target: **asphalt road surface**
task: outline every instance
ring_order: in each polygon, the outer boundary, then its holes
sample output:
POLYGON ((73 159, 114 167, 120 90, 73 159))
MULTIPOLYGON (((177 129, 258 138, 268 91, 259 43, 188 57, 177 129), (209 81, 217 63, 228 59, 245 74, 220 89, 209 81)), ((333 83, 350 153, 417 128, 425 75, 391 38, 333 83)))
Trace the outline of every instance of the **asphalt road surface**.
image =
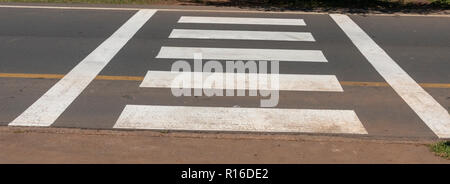
POLYGON ((450 138, 450 18, 446 16, 406 16, 279 13, 162 10, 154 9, 121 9, 47 8, 0 6, 0 125, 104 129, 124 129, 230 132, 317 134, 363 137, 405 138, 417 139, 450 138), (170 87, 171 69, 177 60, 184 60, 194 68, 194 53, 201 53, 205 64, 209 60, 218 61, 225 69, 226 61, 255 60, 259 67, 262 61, 279 61, 280 87, 278 103, 272 107, 261 107, 261 99, 269 98, 261 95, 251 96, 249 91, 243 96, 174 96, 170 87))

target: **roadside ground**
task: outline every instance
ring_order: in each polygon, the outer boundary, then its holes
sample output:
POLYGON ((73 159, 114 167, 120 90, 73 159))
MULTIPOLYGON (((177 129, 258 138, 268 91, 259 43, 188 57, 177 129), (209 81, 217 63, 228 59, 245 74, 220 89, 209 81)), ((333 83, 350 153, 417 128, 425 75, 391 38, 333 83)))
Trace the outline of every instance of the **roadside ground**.
POLYGON ((0 127, 0 163, 250 163, 330 163, 420 163, 450 163, 450 161, 437 156, 431 152, 429 146, 434 140, 380 140, 343 137, 337 137, 310 135, 268 135, 244 134, 206 133, 169 132, 92 130, 51 128, 38 128, 0 127))
POLYGON ((436 14, 449 14, 450 0, 275 0, 277 1, 269 0, 0 0, 0 3, 4 3, 26 5, 57 5, 84 6, 113 6, 130 7, 153 8, 158 8, 203 9, 238 10, 278 11, 288 12, 290 11, 297 12, 299 11, 308 12, 342 13, 383 14, 425 14, 429 15, 436 14))

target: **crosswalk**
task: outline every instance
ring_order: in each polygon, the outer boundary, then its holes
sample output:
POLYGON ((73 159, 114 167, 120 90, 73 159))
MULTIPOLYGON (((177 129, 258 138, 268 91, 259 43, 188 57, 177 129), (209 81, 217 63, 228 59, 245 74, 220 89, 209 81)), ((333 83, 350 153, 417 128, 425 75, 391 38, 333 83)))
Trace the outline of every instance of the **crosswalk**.
MULTIPOLYGON (((88 35, 93 51, 82 59, 72 68, 66 64, 72 57, 58 67, 37 71, 41 74, 26 72, 1 74, 8 77, 61 79, 49 88, 31 90, 37 98, 31 99, 30 95, 9 108, 8 102, 1 107, 8 109, 2 115, 2 124, 10 126, 22 126, 132 129, 253 132, 296 132, 334 134, 361 134, 400 136, 424 136, 431 135, 443 138, 450 138, 450 116, 446 107, 445 96, 424 90, 424 86, 443 86, 435 84, 420 84, 420 76, 416 79, 414 72, 406 71, 377 42, 381 38, 373 38, 351 16, 339 14, 320 15, 222 12, 205 12, 144 9, 127 9, 122 22, 101 28, 106 34, 97 42, 98 35, 88 35), (196 63, 199 52, 202 59, 215 61, 220 64, 240 61, 236 73, 225 70, 197 70, 196 63), (252 70, 246 71, 247 67, 257 65, 274 60, 285 73, 279 74, 256 73, 252 70), (194 71, 167 71, 167 67, 179 61, 189 65, 194 61, 194 71), (183 87, 193 91, 193 97, 179 97, 168 89, 180 88, 179 81, 183 81, 183 87), (263 106, 263 100, 274 95, 273 91, 277 91, 275 99, 280 100, 280 105, 263 106), (278 84, 275 89, 270 85, 259 85, 260 80, 272 82, 274 78, 278 84), (103 91, 97 89, 107 81, 118 80, 103 91), (384 86, 384 89, 366 89, 368 82, 373 86, 384 86), (54 69, 66 68, 71 71, 63 75, 54 69), (199 76, 209 79, 205 82, 197 80, 199 76), (123 91, 121 84, 125 84, 129 87, 123 91), (154 63, 145 62, 154 57, 154 63), (198 91, 207 98, 198 97, 198 91), (365 86, 356 90, 353 86, 365 86), (212 89, 213 93, 207 93, 206 89, 212 89), (343 88, 340 84, 350 86, 343 88), (386 94, 389 98, 383 99, 386 94), (328 59, 333 59, 331 64, 328 59)), ((9 69, 16 69, 18 65, 7 62, 9 69)), ((4 99, 14 99, 15 95, 6 94, 4 99)), ((44 9, 61 9, 61 7, 38 7, 44 9)), ((50 59, 43 57, 46 61, 41 63, 45 66, 50 59)), ((66 52, 78 52, 72 48, 66 52)), ((38 38, 42 35, 32 36, 38 38)))
MULTIPOLYGON (((324 71, 330 71, 328 61, 321 49, 330 49, 329 45, 323 43, 326 39, 323 32, 315 32, 323 27, 340 29, 352 44, 347 44, 355 47, 362 54, 359 62, 368 62, 386 82, 383 86, 390 87, 427 127, 415 127, 419 130, 431 131, 439 138, 450 138, 450 116, 447 110, 441 105, 411 77, 366 33, 348 16, 337 14, 325 16, 336 23, 332 27, 309 23, 316 19, 306 15, 278 16, 286 18, 260 18, 255 14, 248 14, 243 17, 233 16, 242 14, 220 14, 225 17, 210 13, 187 13, 188 17, 178 13, 163 13, 152 16, 161 10, 139 9, 118 29, 65 75, 43 74, 53 79, 61 79, 24 110, 20 107, 11 119, 4 120, 11 126, 52 126, 94 128, 213 131, 294 132, 344 134, 368 134, 364 123, 372 134, 384 135, 385 128, 373 128, 373 124, 385 121, 391 122, 390 117, 383 119, 368 117, 369 110, 378 107, 361 107, 356 104, 333 105, 328 108, 322 104, 292 104, 297 102, 296 96, 307 96, 311 97, 351 95, 356 93, 349 90, 345 94, 341 84, 365 83, 354 81, 339 81, 337 77, 329 73, 316 73, 324 66, 324 71), (116 107, 103 111, 109 113, 111 109, 115 110, 105 118, 105 122, 94 122, 88 126, 78 122, 72 124, 66 119, 81 107, 72 104, 81 95, 84 100, 87 89, 93 79, 108 79, 126 78, 126 81, 139 81, 140 94, 143 101, 113 103, 116 107), (152 48, 150 54, 159 62, 156 71, 138 67, 145 75, 125 74, 131 76, 97 76, 108 66, 111 61, 144 25, 149 25, 140 34, 157 32, 157 39, 151 39, 148 47, 127 47, 123 52, 128 52, 132 49, 152 48), (183 87, 194 91, 194 97, 198 88, 223 91, 238 90, 236 98, 216 97, 224 94, 215 93, 207 98, 210 102, 200 101, 196 98, 182 98, 182 100, 165 99, 167 94, 152 94, 148 88, 171 89, 179 87, 178 80, 190 82, 183 83, 183 87), (166 71, 162 68, 175 61, 194 60, 194 68, 200 53, 203 60, 213 60, 220 64, 224 61, 240 61, 239 66, 244 66, 243 70, 236 68, 238 73, 223 70, 166 71), (244 103, 246 107, 233 106, 248 89, 250 95, 258 96, 252 91, 281 91, 295 95, 276 98, 292 100, 288 105, 253 107, 260 105, 244 103), (243 73, 250 62, 246 61, 259 62, 258 66, 267 61, 274 61, 285 67, 296 66, 288 70, 290 74, 243 73), (254 80, 270 81, 275 78, 278 84, 275 89, 268 86, 254 84, 254 80), (204 81, 196 80, 198 76, 218 83, 204 86, 204 81), (302 66, 314 67, 310 74, 306 69, 296 74, 297 69, 302 66), (167 18, 173 22, 160 23, 167 18), (145 100, 160 97, 153 102, 145 100), (295 93, 297 92, 321 92, 319 93, 295 93), (154 22, 147 24, 149 20, 154 22)), ((91 120, 97 121, 97 106, 94 113, 87 115, 91 120)), ((255 98, 241 98, 246 102, 253 103, 255 98)), ((18 74, 37 78, 37 74, 18 74)), ((173 92, 169 98, 178 97, 173 92)), ((86 117, 76 117, 76 122, 86 117)), ((123 63, 123 57, 115 63, 123 63)), ((403 133, 401 129, 392 133, 403 133)), ((333 52, 326 50, 332 57, 333 52)), ((404 127, 410 126, 408 121, 404 127)), ((376 115, 384 116, 383 112, 376 115)), ((322 102, 327 99, 317 99, 322 102)), ((346 58, 335 59, 341 61, 346 58)), ((135 69, 125 68, 129 71, 135 69)))
MULTIPOLYGON (((170 130, 221 131, 287 132, 326 133, 360 134, 368 134, 364 127, 353 110, 305 109, 257 108, 227 107, 172 106, 154 105, 135 105, 129 104, 124 109, 114 126, 118 129, 145 129, 170 130)), ((328 62, 321 50, 268 49, 256 48, 184 47, 162 46, 156 58, 167 59, 195 59, 195 53, 202 53, 202 59, 213 60, 264 61, 298 62, 328 62)), ((211 77, 215 80, 223 81, 224 85, 208 86, 207 88, 221 89, 254 90, 267 90, 259 85, 249 85, 249 79, 256 78, 266 80, 272 78, 271 74, 245 73, 225 73, 162 71, 148 71, 139 87, 146 88, 173 88, 178 86, 172 82, 178 78, 189 79, 196 75, 202 75, 211 77), (236 82, 239 78, 245 80, 245 86, 237 87, 236 82)), ((173 39, 204 39, 281 41, 316 42, 311 32, 254 31, 232 30, 177 29, 173 29, 168 38, 173 39)), ((285 74, 278 74, 279 90, 284 91, 311 91, 344 92, 335 75, 285 74)), ((301 19, 258 18, 181 16, 177 23, 182 24, 218 24, 288 26, 306 26, 305 20, 301 19)), ((203 86, 193 79, 192 81, 183 87, 192 89, 198 86, 203 86)))

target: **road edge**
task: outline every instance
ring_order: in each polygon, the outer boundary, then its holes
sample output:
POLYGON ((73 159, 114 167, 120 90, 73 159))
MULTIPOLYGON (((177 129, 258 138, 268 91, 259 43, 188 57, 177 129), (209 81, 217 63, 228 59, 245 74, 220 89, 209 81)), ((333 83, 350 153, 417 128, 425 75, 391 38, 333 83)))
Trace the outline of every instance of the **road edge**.
POLYGON ((445 10, 437 11, 440 13, 429 13, 425 14, 396 12, 390 13, 386 13, 377 11, 373 11, 366 13, 351 12, 351 10, 347 10, 341 9, 329 11, 310 11, 294 10, 296 11, 289 10, 283 11, 269 10, 260 10, 253 8, 224 7, 218 7, 190 5, 158 5, 114 4, 97 4, 75 3, 17 3, 19 2, 11 3, 0 2, 0 8, 17 8, 52 9, 67 9, 90 10, 104 10, 127 11, 135 11, 143 9, 158 9, 158 11, 178 11, 211 12, 236 13, 262 13, 285 14, 321 14, 325 15, 335 13, 350 15, 373 16, 392 16, 396 17, 401 16, 406 16, 439 17, 450 17, 450 10, 445 10))

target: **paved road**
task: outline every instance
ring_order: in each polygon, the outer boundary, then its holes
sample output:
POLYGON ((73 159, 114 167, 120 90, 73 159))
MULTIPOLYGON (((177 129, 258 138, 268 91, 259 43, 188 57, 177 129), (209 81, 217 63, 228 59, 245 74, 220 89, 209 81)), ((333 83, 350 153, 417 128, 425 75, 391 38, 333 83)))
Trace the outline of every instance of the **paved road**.
POLYGON ((0 103, 0 125, 5 126, 41 126, 104 129, 151 129, 164 130, 256 132, 340 135, 360 137, 414 138, 450 138, 450 117, 448 111, 450 104, 450 17, 402 16, 378 16, 233 12, 160 10, 72 9, 0 7, 0 103), (271 107, 261 107, 261 99, 268 99, 260 95, 252 96, 247 92, 245 96, 174 96, 170 87, 171 69, 176 61, 181 59, 194 66, 194 53, 202 52, 203 61, 216 60, 225 68, 227 60, 279 60, 280 88, 278 105, 271 107))

